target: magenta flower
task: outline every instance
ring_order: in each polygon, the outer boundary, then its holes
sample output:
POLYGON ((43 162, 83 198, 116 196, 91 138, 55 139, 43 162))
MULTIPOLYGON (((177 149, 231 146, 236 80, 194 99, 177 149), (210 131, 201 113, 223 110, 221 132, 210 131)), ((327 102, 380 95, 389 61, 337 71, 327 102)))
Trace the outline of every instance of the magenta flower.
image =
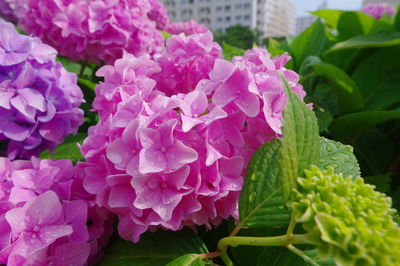
POLYGON ((94 197, 83 189, 83 170, 81 166, 74 167, 69 160, 42 160, 32 157, 32 161, 21 161, 17 160, 12 162, 6 158, 0 158, 1 171, 0 176, 2 183, 0 187, 0 228, 1 232, 0 243, 0 263, 10 265, 84 265, 88 263, 94 264, 100 259, 99 255, 112 231, 112 218, 107 210, 97 207, 94 203, 94 197))
POLYGON ((83 95, 77 84, 76 75, 67 72, 60 63, 55 62, 56 52, 53 48, 43 44, 39 39, 27 36, 21 35, 15 30, 13 25, 0 20, 0 139, 6 143, 8 157, 12 159, 19 158, 28 158, 33 155, 38 155, 44 150, 48 149, 52 151, 60 143, 71 133, 76 133, 83 120, 83 111, 77 107, 83 102, 83 95))
POLYGON ((13 22, 17 22, 17 18, 15 12, 14 14, 13 6, 13 2, 16 0, 0 0, 0 18, 2 18, 8 21, 13 22))
POLYGON ((168 12, 165 6, 160 2, 156 0, 149 0, 151 7, 151 9, 148 14, 149 19, 155 22, 157 26, 157 29, 162 30, 166 29, 166 28, 169 23, 168 12))
POLYGON ((59 53, 74 60, 84 60, 96 63, 104 62, 111 63, 122 56, 124 51, 139 56, 149 53, 154 54, 160 51, 164 40, 156 27, 162 27, 165 20, 154 16, 164 14, 161 6, 156 7, 156 3, 143 0, 111 1, 98 0, 94 1, 82 1, 78 0, 68 1, 44 0, 27 0, 19 21, 19 26, 26 32, 39 37, 46 43, 56 48, 59 53))
POLYGON ((367 14, 376 19, 380 19, 384 16, 387 15, 385 16, 391 17, 395 15, 396 11, 395 7, 392 6, 387 4, 388 3, 383 3, 379 4, 370 4, 363 7, 362 12, 366 13, 367 14))
POLYGON ((95 196, 95 202, 99 207, 106 208, 119 217, 118 231, 122 238, 136 242, 145 231, 159 228, 177 230, 187 226, 205 225, 208 229, 231 216, 238 218, 238 200, 243 184, 245 167, 253 152, 263 144, 281 135, 282 112, 287 99, 279 73, 286 77, 291 88, 302 98, 306 95, 298 82, 299 78, 296 73, 283 67, 290 58, 286 55, 272 59, 267 51, 256 48, 230 62, 221 59, 221 48, 212 41, 212 35, 208 32, 188 36, 182 34, 168 39, 165 51, 153 60, 126 54, 112 66, 104 66, 97 72, 104 78, 104 82, 97 86, 94 106, 101 116, 98 124, 90 128, 81 150, 87 162, 82 165, 85 173, 83 183, 86 190, 95 196))
POLYGON ((177 120, 169 120, 163 124, 156 130, 148 128, 141 128, 138 132, 138 137, 143 148, 140 152, 139 167, 139 172, 142 174, 161 172, 167 170, 176 170, 191 162, 195 161, 197 158, 197 152, 193 149, 187 146, 180 141, 174 139, 173 132, 178 122, 177 120))
POLYGON ((175 22, 169 23, 165 29, 165 31, 171 34, 177 35, 178 34, 183 33, 188 36, 191 35, 195 34, 208 32, 209 30, 207 27, 192 20, 191 21, 181 22, 175 22))

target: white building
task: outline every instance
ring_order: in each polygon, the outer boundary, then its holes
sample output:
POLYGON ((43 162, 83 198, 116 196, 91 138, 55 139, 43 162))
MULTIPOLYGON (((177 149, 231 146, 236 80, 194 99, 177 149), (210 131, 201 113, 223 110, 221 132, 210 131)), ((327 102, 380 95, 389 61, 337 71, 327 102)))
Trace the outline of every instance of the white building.
POLYGON ((194 20, 205 25, 214 31, 219 30, 224 31, 229 27, 238 24, 250 27, 252 29, 257 29, 261 31, 265 37, 272 37, 291 35, 295 33, 295 22, 296 11, 295 7, 290 0, 161 0, 168 9, 169 15, 171 21, 183 21, 194 20))
POLYGON ((368 4, 385 3, 389 4, 394 6, 399 5, 399 0, 363 0, 363 6, 367 5, 368 4))
MULTIPOLYGON (((316 19, 316 17, 310 14, 311 15, 297 17, 296 22, 296 36, 300 34, 301 33, 313 23, 316 19)), ((318 8, 317 10, 327 9, 328 7, 327 1, 324 1, 318 8)))

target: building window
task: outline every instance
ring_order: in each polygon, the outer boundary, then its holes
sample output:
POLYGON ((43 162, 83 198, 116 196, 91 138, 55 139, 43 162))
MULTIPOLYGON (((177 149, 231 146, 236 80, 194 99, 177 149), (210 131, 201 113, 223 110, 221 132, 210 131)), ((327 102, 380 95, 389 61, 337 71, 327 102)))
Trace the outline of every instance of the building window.
POLYGON ((222 22, 223 20, 223 18, 222 17, 218 17, 217 20, 217 22, 222 22))
POLYGON ((234 18, 237 20, 241 20, 242 17, 239 15, 238 15, 234 18))
POLYGON ((218 6, 217 9, 217 11, 222 11, 223 7, 222 6, 218 6))
POLYGON ((250 8, 251 4, 249 3, 245 3, 244 6, 244 8, 250 8))
POLYGON ((225 7, 225 11, 230 11, 231 10, 231 6, 230 5, 226 5, 225 7))
POLYGON ((244 20, 250 20, 250 15, 245 15, 244 18, 244 20))
POLYGON ((194 2, 194 0, 188 0, 189 4, 193 4, 194 2))
POLYGON ((225 21, 228 22, 232 21, 231 20, 231 17, 227 16, 229 17, 225 17, 225 21))
POLYGON ((242 4, 236 4, 235 7, 237 9, 241 9, 242 8, 242 4))

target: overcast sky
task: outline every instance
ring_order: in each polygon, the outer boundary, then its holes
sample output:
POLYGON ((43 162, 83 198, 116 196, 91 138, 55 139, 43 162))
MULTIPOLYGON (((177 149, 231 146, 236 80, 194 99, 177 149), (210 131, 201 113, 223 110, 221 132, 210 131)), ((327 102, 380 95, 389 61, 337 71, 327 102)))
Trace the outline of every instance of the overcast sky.
MULTIPOLYGON (((307 15, 307 11, 313 11, 317 9, 323 2, 325 0, 292 0, 292 2, 296 5, 297 9, 297 16, 303 16, 307 15)), ((335 9, 353 10, 357 10, 361 8, 361 4, 362 0, 328 0, 328 8, 335 9)))

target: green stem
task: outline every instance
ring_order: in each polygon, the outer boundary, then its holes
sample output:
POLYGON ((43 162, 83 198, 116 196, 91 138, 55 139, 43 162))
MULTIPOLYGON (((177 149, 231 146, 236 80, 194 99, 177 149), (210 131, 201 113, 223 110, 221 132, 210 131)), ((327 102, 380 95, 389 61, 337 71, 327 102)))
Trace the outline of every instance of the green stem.
POLYGON ((296 225, 296 221, 293 211, 292 213, 290 223, 288 227, 286 235, 287 237, 291 237, 293 235, 293 231, 296 225))
POLYGON ((223 254, 222 252, 221 258, 223 262, 224 262, 226 266, 234 266, 233 262, 232 262, 227 253, 228 252, 224 252, 223 254))
POLYGON ((298 249, 292 245, 288 245, 287 248, 294 253, 302 258, 307 262, 314 266, 319 266, 319 264, 313 259, 305 254, 302 250, 298 249))
POLYGON ((85 62, 81 63, 81 67, 80 72, 78 76, 78 77, 82 78, 84 74, 85 69, 88 63, 86 62, 88 61, 83 61, 85 62))
POLYGON ((235 247, 240 245, 255 246, 287 246, 291 244, 307 244, 306 237, 304 233, 299 235, 290 235, 292 236, 285 235, 269 237, 226 237, 221 239, 218 243, 218 250, 221 252, 225 252, 228 246, 232 246, 235 247))

